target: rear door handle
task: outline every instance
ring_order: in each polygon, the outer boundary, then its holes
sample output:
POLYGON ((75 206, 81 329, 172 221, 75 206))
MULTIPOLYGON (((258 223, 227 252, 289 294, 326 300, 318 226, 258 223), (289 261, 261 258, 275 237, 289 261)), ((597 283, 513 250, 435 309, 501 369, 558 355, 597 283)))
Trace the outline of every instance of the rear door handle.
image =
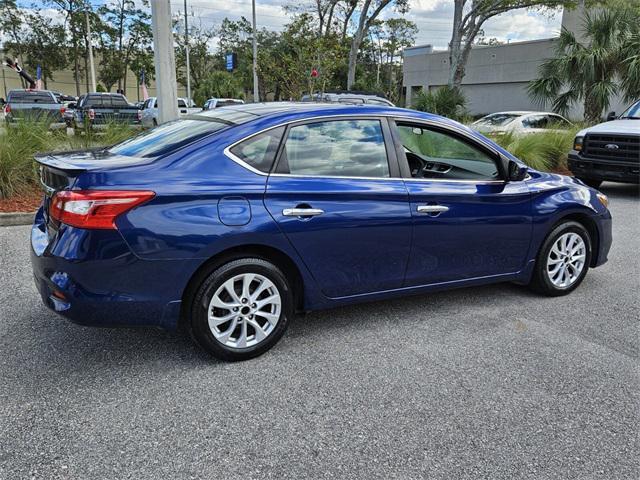
POLYGON ((321 209, 311 208, 289 208, 287 209, 283 209, 282 213, 284 216, 305 217, 311 217, 321 215, 325 212, 321 209))
POLYGON ((417 208, 417 212, 420 213, 437 213, 437 214, 449 211, 449 207, 441 205, 418 205, 417 208))

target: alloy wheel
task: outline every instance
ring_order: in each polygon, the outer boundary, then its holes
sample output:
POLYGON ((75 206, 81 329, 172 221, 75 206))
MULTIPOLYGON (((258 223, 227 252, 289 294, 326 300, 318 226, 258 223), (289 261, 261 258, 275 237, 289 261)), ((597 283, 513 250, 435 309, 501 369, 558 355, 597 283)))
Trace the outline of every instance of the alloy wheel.
POLYGON ((567 232, 557 238, 548 254, 546 271, 549 279, 554 286, 561 289, 565 289, 573 285, 580 276, 585 267, 586 251, 586 246, 582 237, 576 233, 572 232, 567 232))
POLYGON ((235 348, 245 348, 254 346, 262 342, 272 333, 280 318, 282 301, 280 293, 274 283, 263 275, 251 273, 243 273, 232 277, 226 281, 217 289, 210 302, 208 312, 208 322, 211 332, 218 342, 228 347, 235 348))

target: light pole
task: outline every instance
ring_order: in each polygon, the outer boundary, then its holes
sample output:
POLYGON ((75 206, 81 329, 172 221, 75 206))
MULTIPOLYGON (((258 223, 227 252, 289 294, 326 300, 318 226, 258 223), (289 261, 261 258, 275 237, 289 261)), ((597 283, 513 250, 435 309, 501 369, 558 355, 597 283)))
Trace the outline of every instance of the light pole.
POLYGON ((259 102, 258 78, 257 73, 257 42, 256 15, 256 0, 252 0, 252 23, 253 37, 252 41, 253 55, 253 90, 254 102, 259 102))
POLYGON ((159 103, 158 108, 158 124, 169 122, 178 118, 177 91, 173 37, 171 22, 171 13, 170 0, 153 0, 151 4, 152 12, 152 25, 154 52, 156 95, 159 103))
POLYGON ((187 0, 184 0, 185 20, 185 46, 186 64, 187 98, 188 106, 191 106, 191 95, 190 72, 190 67, 189 44, 188 22, 187 5, 187 0))
POLYGON ((97 88, 96 82, 96 78, 93 53, 91 36, 91 32, 89 14, 88 6, 85 10, 86 29, 87 37, 87 44, 89 60, 90 67, 91 83, 92 92, 96 92, 97 88))

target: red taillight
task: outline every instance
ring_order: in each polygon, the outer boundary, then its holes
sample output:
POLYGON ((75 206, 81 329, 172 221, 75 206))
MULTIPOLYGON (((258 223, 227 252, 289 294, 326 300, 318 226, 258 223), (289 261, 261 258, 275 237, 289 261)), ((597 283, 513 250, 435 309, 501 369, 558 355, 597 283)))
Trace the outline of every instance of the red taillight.
POLYGON ((7 103, 4 108, 4 112, 5 114, 9 114, 11 112, 11 108, 10 104, 7 103))
POLYGON ((95 120, 95 110, 93 109, 89 109, 88 112, 89 119, 93 120, 94 118, 95 120))
POLYGON ((60 109, 60 113, 63 115, 65 112, 66 111, 66 107, 64 106, 63 105, 60 109))
POLYGON ((51 200, 49 212, 51 217, 65 224, 86 229, 116 229, 115 221, 118 216, 130 210, 155 196, 153 191, 130 191, 118 190, 114 191, 98 190, 86 190, 84 191, 61 191, 56 193, 51 200))

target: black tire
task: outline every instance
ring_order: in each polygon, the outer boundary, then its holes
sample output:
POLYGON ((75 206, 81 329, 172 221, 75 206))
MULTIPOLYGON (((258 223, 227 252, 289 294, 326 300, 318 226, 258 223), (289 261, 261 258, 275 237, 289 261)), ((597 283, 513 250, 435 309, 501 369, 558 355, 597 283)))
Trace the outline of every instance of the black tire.
POLYGON ((530 286, 536 292, 549 296, 561 296, 566 295, 574 290, 581 284, 585 277, 589 268, 592 256, 592 243, 588 232, 583 225, 575 221, 565 221, 555 226, 546 238, 541 247, 537 256, 530 286), (553 284, 547 272, 547 260, 555 242, 562 235, 570 232, 578 234, 584 242, 586 247, 584 266, 577 278, 572 284, 566 287, 559 287, 553 284))
MULTIPOLYGON (((217 268, 205 277, 192 299, 187 311, 191 313, 186 323, 194 340, 205 350, 216 358, 226 361, 241 361, 256 357, 264 353, 275 345, 283 335, 294 312, 294 301, 292 292, 285 276, 276 266, 265 260, 258 258, 241 258, 229 262, 217 268), (253 346, 238 348, 227 346, 217 340, 209 326, 208 319, 209 305, 215 293, 225 282, 238 275, 249 273, 261 275, 271 281, 280 295, 280 314, 276 324, 265 339, 253 346)), ((255 331, 253 327, 246 327, 255 331)))
POLYGON ((597 189, 600 187, 603 182, 604 181, 596 179, 588 178, 582 178, 578 177, 580 180, 590 187, 597 189))

